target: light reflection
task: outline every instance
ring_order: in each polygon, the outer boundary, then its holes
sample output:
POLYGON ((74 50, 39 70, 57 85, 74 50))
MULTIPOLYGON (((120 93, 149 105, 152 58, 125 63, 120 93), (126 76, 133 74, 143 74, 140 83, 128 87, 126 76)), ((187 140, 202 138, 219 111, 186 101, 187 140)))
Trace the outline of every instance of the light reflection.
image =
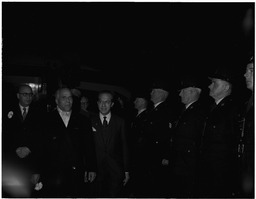
POLYGON ((31 185, 29 175, 30 172, 27 171, 21 168, 20 168, 15 164, 5 162, 5 163, 2 164, 2 189, 3 193, 10 197, 30 197, 32 188, 31 185))

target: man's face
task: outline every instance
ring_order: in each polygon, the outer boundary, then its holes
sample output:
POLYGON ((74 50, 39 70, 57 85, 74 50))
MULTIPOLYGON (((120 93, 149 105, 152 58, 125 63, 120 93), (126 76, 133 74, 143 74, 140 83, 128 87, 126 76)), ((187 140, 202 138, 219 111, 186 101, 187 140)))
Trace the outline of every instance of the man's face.
POLYGON ((30 105, 33 99, 33 94, 32 89, 28 86, 23 86, 19 89, 19 93, 17 93, 17 97, 21 106, 26 107, 30 105))
POLYGON ((246 72, 244 75, 244 76, 246 80, 246 84, 248 89, 253 90, 253 86, 254 82, 253 80, 254 72, 254 68, 253 63, 250 63, 247 65, 246 72))
POLYGON ((211 79, 212 83, 209 86, 210 91, 209 95, 213 98, 216 99, 220 99, 223 95, 224 97, 224 95, 226 91, 226 87, 228 83, 226 81, 219 79, 213 78, 211 79))
POLYGON ((135 109, 140 110, 138 109, 144 108, 145 104, 145 100, 143 98, 137 97, 134 102, 134 105, 135 109))
POLYGON ((192 102, 193 102, 195 97, 194 98, 195 94, 194 88, 189 87, 187 88, 183 88, 180 92, 179 96, 181 97, 181 102, 186 105, 187 105, 192 102))
POLYGON ((154 104, 158 104, 156 103, 163 101, 164 97, 164 93, 165 91, 161 89, 152 89, 151 94, 151 100, 154 104))
POLYGON ((59 94, 56 99, 56 103, 61 110, 66 112, 71 111, 73 102, 73 99, 71 91, 67 89, 64 89, 60 90, 59 94))
POLYGON ((106 115, 110 112, 111 108, 112 107, 114 103, 112 101, 112 95, 108 93, 102 93, 99 97, 98 102, 97 102, 99 110, 101 114, 106 115))
POLYGON ((82 108, 80 109, 87 110, 89 104, 88 103, 88 99, 86 97, 82 97, 80 101, 81 107, 82 108))

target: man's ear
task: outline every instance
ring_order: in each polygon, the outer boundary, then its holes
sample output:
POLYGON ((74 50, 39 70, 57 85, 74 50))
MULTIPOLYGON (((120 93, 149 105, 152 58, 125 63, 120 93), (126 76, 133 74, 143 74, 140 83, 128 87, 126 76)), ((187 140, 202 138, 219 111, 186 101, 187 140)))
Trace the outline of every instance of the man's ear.
POLYGON ((230 84, 228 83, 226 83, 225 88, 225 89, 227 92, 230 88, 230 84))
POLYGON ((114 102, 112 102, 111 107, 115 106, 114 105, 114 102))

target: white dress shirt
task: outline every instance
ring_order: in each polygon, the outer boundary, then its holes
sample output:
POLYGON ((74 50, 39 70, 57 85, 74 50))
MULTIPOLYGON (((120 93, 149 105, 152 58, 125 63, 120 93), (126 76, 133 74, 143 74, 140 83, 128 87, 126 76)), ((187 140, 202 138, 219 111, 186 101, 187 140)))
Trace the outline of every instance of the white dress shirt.
POLYGON ((62 111, 58 106, 57 109, 66 127, 68 126, 68 123, 71 115, 71 111, 68 112, 62 111))
POLYGON ((105 118, 106 116, 106 118, 108 125, 111 117, 111 112, 106 115, 101 114, 100 112, 100 115, 99 113, 100 119, 103 125, 104 116, 105 118))

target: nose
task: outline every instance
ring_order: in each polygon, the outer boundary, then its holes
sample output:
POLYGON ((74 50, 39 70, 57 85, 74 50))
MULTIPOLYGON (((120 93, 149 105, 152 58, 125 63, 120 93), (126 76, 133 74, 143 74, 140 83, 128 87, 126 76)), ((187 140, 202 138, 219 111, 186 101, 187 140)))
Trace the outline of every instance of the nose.
POLYGON ((244 75, 245 78, 248 78, 249 74, 248 76, 248 72, 247 71, 244 75))
POLYGON ((210 90, 212 87, 213 83, 211 83, 208 87, 210 90))
POLYGON ((179 96, 182 96, 182 89, 179 93, 179 96))

